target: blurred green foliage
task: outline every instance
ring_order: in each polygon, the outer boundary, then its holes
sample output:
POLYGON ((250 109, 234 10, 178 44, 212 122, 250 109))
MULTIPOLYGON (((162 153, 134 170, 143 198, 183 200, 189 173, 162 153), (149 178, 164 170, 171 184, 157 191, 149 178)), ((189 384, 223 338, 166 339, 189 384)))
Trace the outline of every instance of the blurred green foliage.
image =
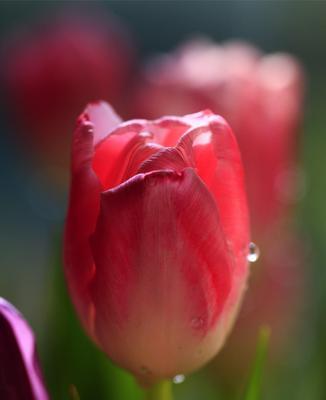
POLYGON ((255 360, 252 369, 246 390, 244 400, 259 400, 261 396, 261 392, 262 380, 264 364, 266 357, 268 349, 268 345, 270 336, 270 329, 267 327, 262 327, 260 331, 258 341, 255 360))

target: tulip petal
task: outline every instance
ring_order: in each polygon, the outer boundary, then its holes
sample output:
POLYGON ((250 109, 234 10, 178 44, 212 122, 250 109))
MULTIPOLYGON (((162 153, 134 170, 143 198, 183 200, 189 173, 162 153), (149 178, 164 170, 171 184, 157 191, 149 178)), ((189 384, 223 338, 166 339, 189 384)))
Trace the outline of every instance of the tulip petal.
MULTIPOLYGON (((228 250, 232 253, 235 260, 235 268, 233 275, 232 293, 230 295, 229 304, 237 303, 245 288, 248 262, 247 258, 249 239, 249 228, 248 213, 243 171, 240 153, 234 135, 225 120, 221 117, 214 115, 209 109, 205 111, 179 118, 190 127, 184 134, 175 148, 169 148, 159 151, 141 165, 139 172, 146 172, 158 170, 164 168, 169 168, 178 171, 188 166, 195 168, 215 200, 220 217, 221 228, 227 240, 228 250)), ((233 323, 230 319, 230 328, 233 323)), ((159 123, 160 119, 154 122, 159 123)))
POLYGON ((86 327, 88 318, 90 303, 87 292, 87 287, 93 272, 93 260, 88 241, 90 234, 94 231, 99 208, 99 199, 101 186, 96 175, 91 167, 91 162, 93 154, 93 126, 84 116, 79 119, 77 127, 74 134, 72 156, 72 177, 70 190, 68 214, 67 215, 65 233, 65 245, 64 254, 66 267, 65 272, 70 291, 76 307, 82 317, 86 327))
POLYGON ((144 159, 157 151, 157 149, 147 143, 150 138, 146 133, 143 134, 132 129, 130 130, 126 127, 125 129, 113 132, 97 147, 92 166, 102 185, 103 190, 106 190, 118 185, 132 173, 131 170, 137 170, 138 162, 141 163, 144 159), (137 163, 133 167, 130 165, 137 163))
MULTIPOLYGON (((162 149, 158 151, 141 164, 138 172, 143 173, 163 169, 169 169, 180 171, 187 167, 196 168, 200 177, 214 197, 221 217, 221 221, 225 235, 228 239, 230 250, 241 262, 236 263, 244 274, 249 241, 249 226, 247 204, 242 164, 240 154, 235 137, 225 120, 221 117, 214 115, 209 109, 201 112, 178 118, 185 125, 189 127, 175 147, 162 149)), ((153 121, 153 125, 162 125, 162 119, 153 121)))
POLYGON ((99 180, 92 168, 92 162, 94 155, 94 146, 106 137, 110 132, 121 120, 114 112, 110 106, 103 102, 90 104, 79 118, 73 139, 72 154, 72 177, 68 211, 65 234, 65 260, 66 266, 65 271, 70 290, 77 309, 83 317, 84 326, 91 326, 92 308, 88 293, 88 284, 94 272, 92 256, 89 245, 89 237, 94 230, 99 209, 99 199, 102 188, 99 180))
POLYGON ((179 119, 171 117, 166 117, 155 121, 135 120, 122 124, 115 130, 109 133, 97 146, 93 161, 92 166, 105 190, 117 186, 126 179, 131 176, 133 171, 136 172, 140 164, 144 161, 151 155, 157 152, 160 147, 176 144, 179 138, 189 127, 187 123, 179 119))
POLYGON ((88 117, 94 126, 94 137, 93 135, 94 146, 100 142, 112 131, 122 122, 121 118, 117 115, 111 106, 107 103, 103 101, 100 101, 89 104, 86 108, 84 112, 88 117))
POLYGON ((181 118, 170 116, 168 117, 163 117, 148 123, 148 130, 154 134, 155 141, 166 147, 175 146, 180 138, 189 128, 188 123, 181 118))
POLYGON ((38 363, 38 358, 36 353, 34 337, 31 329, 19 312, 9 303, 0 297, 0 352, 1 356, 0 367, 0 398, 4 400, 9 399, 36 400, 47 400, 48 396, 42 378, 38 363))
POLYGON ((182 153, 175 148, 163 148, 158 151, 150 157, 143 162, 138 169, 138 173, 147 173, 153 171, 161 170, 170 169, 174 171, 179 172, 188 167, 193 166, 187 163, 182 153))
POLYGON ((136 175, 118 187, 102 194, 99 218, 91 243, 96 269, 92 286, 92 298, 96 308, 95 325, 97 340, 112 358, 135 373, 140 373, 142 364, 151 369, 153 375, 168 375, 189 368, 189 358, 194 357, 188 350, 175 362, 173 352, 182 353, 187 344, 202 340, 210 328, 216 324, 230 291, 232 259, 228 250, 214 199, 192 168, 188 168, 180 172, 165 170, 136 175))
MULTIPOLYGON (((221 217, 221 221, 225 235, 228 239, 228 243, 231 251, 240 262, 235 263, 243 273, 247 263, 246 259, 249 241, 249 226, 246 193, 244 183, 244 176, 241 158, 237 143, 232 131, 223 118, 212 114, 206 111, 205 114, 199 113, 196 115, 206 122, 203 125, 191 130, 182 137, 177 147, 181 151, 185 154, 185 158, 192 159, 196 167, 198 174, 205 183, 207 187, 214 197, 221 217)), ((194 114, 187 117, 194 118, 194 114)))

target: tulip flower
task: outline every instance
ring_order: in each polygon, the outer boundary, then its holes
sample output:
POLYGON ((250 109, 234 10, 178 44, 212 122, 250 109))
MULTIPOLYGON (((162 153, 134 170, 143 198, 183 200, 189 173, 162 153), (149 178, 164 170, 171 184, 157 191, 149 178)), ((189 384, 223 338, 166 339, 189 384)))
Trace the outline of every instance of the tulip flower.
POLYGON ((204 40, 194 40, 182 45, 173 52, 153 59, 146 67, 135 94, 132 114, 146 118, 156 118, 161 115, 168 114, 181 115, 208 107, 228 120, 237 137, 242 155, 245 169, 249 204, 254 237, 259 239, 287 215, 289 207, 297 194, 296 182, 298 177, 296 163, 297 131, 301 113, 303 81, 301 67, 291 55, 279 53, 268 55, 262 55, 259 50, 248 44, 240 42, 231 42, 220 45, 204 40))
POLYGON ((111 101, 121 112, 124 107, 122 95, 129 79, 134 55, 127 32, 115 19, 93 14, 88 16, 66 13, 30 26, 3 41, 3 74, 2 79, 6 88, 10 114, 17 123, 17 129, 27 143, 27 148, 42 165, 46 171, 53 174, 54 179, 59 178, 53 172, 64 170, 68 161, 68 151, 74 118, 88 102, 101 98, 111 101))
POLYGON ((18 399, 27 400, 47 400, 48 396, 43 381, 40 371, 35 346, 34 336, 30 327, 21 314, 8 302, 0 297, 0 394, 0 398, 4 400, 18 399))
POLYGON ((223 118, 207 111, 181 117, 163 117, 154 121, 138 120, 122 122, 109 105, 99 102, 88 106, 79 119, 73 138, 70 199, 65 229, 65 273, 71 296, 82 323, 89 335, 114 362, 133 373, 145 386, 181 374, 188 373, 201 366, 214 356, 222 346, 235 318, 245 288, 248 273, 247 260, 249 242, 247 205, 243 181, 243 168, 236 141, 230 128, 223 118))

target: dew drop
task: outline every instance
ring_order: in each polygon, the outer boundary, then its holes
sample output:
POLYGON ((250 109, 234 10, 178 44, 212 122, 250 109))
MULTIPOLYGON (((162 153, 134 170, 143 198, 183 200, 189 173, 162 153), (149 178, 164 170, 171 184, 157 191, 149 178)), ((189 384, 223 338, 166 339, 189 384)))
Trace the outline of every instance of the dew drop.
POLYGON ((247 256, 247 260, 251 263, 252 263, 256 262, 259 258, 260 254, 260 251, 258 247, 255 243, 251 242, 249 245, 249 251, 247 256))
POLYGON ((192 328, 196 329, 200 329, 204 324, 204 319, 200 317, 196 317, 191 320, 191 324, 192 328))
POLYGON ((174 384, 179 384, 183 382, 184 382, 185 378, 185 376, 181 374, 179 374, 175 376, 172 380, 174 384))

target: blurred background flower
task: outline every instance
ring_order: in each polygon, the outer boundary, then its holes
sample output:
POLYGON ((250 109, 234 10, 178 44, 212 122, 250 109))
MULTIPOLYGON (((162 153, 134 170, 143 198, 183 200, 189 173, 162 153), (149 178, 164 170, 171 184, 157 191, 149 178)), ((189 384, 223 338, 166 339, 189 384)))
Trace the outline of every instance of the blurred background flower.
POLYGON ((41 19, 34 23, 15 30, 3 40, 3 74, 2 78, 11 122, 19 132, 19 139, 28 150, 24 156, 31 158, 36 168, 46 175, 46 180, 50 179, 50 184, 60 184, 63 177, 67 175, 68 155, 71 134, 76 117, 89 101, 101 99, 110 101, 123 115, 126 92, 131 75, 135 49, 127 30, 119 21, 110 14, 95 12, 90 14, 65 10, 52 17, 41 19))
MULTIPOLYGON (((230 339, 229 353, 221 353, 219 373, 213 363, 210 369, 194 375, 176 388, 177 399, 203 398, 207 399, 226 398, 240 389, 250 360, 256 330, 241 330, 240 326, 259 325, 256 315, 267 316, 273 328, 270 356, 275 360, 266 372, 264 399, 321 399, 325 397, 326 323, 324 310, 326 278, 323 267, 326 257, 324 242, 326 233, 325 186, 321 183, 325 142, 323 131, 325 123, 324 102, 326 61, 321 48, 326 32, 324 21, 326 2, 312 2, 216 2, 122 2, 108 1, 94 4, 27 1, 23 2, 2 2, 0 6, 1 60, 1 119, 0 152, 2 192, 0 214, 1 272, 0 291, 24 312, 40 339, 40 354, 52 398, 64 398, 69 383, 76 383, 82 398, 92 398, 95 389, 98 398, 139 398, 140 394, 129 377, 114 367, 92 347, 79 328, 66 297, 62 279, 60 245, 52 243, 54 234, 61 229, 66 201, 65 169, 72 124, 69 114, 76 106, 77 114, 97 89, 125 116, 141 117, 150 112, 164 113, 180 104, 180 97, 170 87, 168 104, 158 102, 158 92, 165 92, 164 85, 149 85, 144 63, 156 72, 162 63, 161 57, 147 63, 142 60, 162 51, 170 61, 174 50, 183 55, 210 50, 198 67, 206 72, 200 75, 200 85, 205 86, 219 71, 219 81, 243 81, 243 75, 251 70, 256 83, 254 88, 242 83, 240 106, 229 102, 234 86, 219 83, 224 106, 235 131, 245 123, 246 129, 238 135, 248 173, 254 237, 261 247, 261 261, 254 265, 251 283, 252 294, 239 322, 240 350, 248 353, 240 357, 231 343, 239 343, 239 338, 230 339), (229 69, 214 66, 215 53, 223 52, 240 61, 229 69), (302 72, 295 60, 299 60, 304 69, 307 88, 304 121, 302 110, 302 72), (232 118, 230 106, 245 110, 246 119, 232 118), (238 376, 230 392, 225 380, 227 371, 238 376), (190 38, 205 36, 220 44, 202 42, 190 38), (262 55, 281 52, 293 55, 289 57, 262 55), (274 132, 279 139, 266 144, 262 137, 275 138, 274 132), (303 120, 304 135, 299 138, 298 129, 303 120), (134 33, 131 39, 125 29, 134 33), (93 44, 79 47, 81 42, 93 44), (125 25, 124 29, 113 14, 125 25), (146 90, 153 90, 149 98, 146 90), (137 52, 139 63, 134 63, 137 52), (275 79, 267 78, 273 72, 275 79)), ((195 95, 183 94, 188 110, 213 98, 201 99, 197 86, 195 95)), ((181 79, 193 82, 198 56, 181 79)))

